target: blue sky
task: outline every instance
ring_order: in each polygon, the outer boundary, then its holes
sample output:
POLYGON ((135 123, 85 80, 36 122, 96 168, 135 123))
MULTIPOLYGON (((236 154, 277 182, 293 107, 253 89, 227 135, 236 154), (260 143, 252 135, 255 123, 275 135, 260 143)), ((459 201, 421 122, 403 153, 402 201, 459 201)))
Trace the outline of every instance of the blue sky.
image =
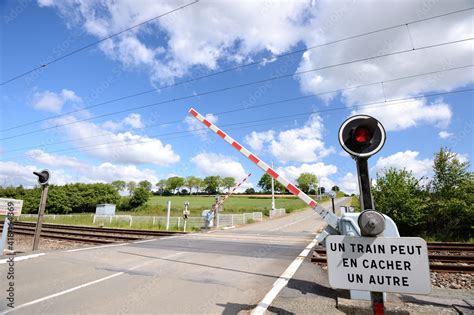
MULTIPOLYGON (((472 40, 426 49, 422 47, 474 37, 472 10, 408 25, 409 30, 402 27, 326 46, 200 80, 70 114, 74 110, 181 81, 334 40, 471 7, 473 1, 453 1, 449 6, 443 2, 427 7, 421 2, 363 2, 356 6, 351 2, 286 2, 270 3, 203 1, 73 55, 38 71, 1 86, 1 130, 58 115, 62 116, 0 133, 1 142, 0 179, 2 185, 34 185, 32 170, 46 168, 51 169, 55 183, 110 181, 116 179, 157 181, 172 175, 215 175, 241 177, 248 171, 254 173, 249 183, 255 185, 263 172, 211 132, 194 130, 202 126, 186 116, 190 106, 207 115, 231 135, 292 180, 302 172, 313 172, 319 176, 324 186, 338 185, 348 192, 356 192, 355 163, 340 148, 337 138, 338 126, 355 111, 351 106, 397 99, 413 99, 393 105, 358 109, 357 113, 369 114, 379 119, 387 129, 386 147, 369 161, 373 175, 387 167, 408 168, 418 177, 429 176, 433 155, 441 146, 448 146, 464 160, 470 160, 473 154, 473 93, 468 92, 424 98, 418 96, 474 88, 472 67, 390 82, 392 79, 474 64, 472 40), (283 79, 166 103, 113 115, 109 113, 269 78, 408 49, 413 51, 288 77, 283 79), (246 107, 381 81, 386 83, 296 101, 246 109, 246 107), (307 114, 266 121, 262 120, 301 113, 307 114), (70 124, 44 131, 37 130, 65 123, 70 124), (225 125, 261 120, 252 124, 225 125), (73 123, 86 117, 91 120, 73 123)), ((2 15, 1 42, 1 82, 61 55, 179 6, 176 2, 157 4, 153 1, 87 2, 42 0, 21 2, 5 1, 0 6, 2 15)))

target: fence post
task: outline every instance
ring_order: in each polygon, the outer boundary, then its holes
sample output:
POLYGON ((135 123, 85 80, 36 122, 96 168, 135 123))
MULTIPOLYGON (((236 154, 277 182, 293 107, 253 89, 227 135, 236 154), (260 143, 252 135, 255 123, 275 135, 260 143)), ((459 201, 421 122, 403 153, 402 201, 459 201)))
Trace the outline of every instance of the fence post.
POLYGON ((153 221, 152 226, 156 225, 155 224, 155 220, 156 218, 154 215, 153 217, 153 221))
POLYGON ((166 226, 166 230, 169 230, 170 216, 171 202, 169 199, 167 202, 167 211, 166 226))
POLYGON ((130 227, 132 227, 132 221, 133 219, 131 215, 130 218, 130 223, 129 221, 130 227))
POLYGON ((110 224, 111 226, 112 222, 113 217, 111 215, 110 217, 110 224))

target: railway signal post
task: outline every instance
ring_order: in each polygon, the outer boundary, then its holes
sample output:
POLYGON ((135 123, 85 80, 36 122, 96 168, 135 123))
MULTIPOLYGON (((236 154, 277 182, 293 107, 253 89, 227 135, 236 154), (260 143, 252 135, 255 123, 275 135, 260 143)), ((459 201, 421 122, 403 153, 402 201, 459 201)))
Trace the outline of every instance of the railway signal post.
MULTIPOLYGON (((373 199, 372 197, 368 167, 368 158, 378 152, 383 146, 385 142, 386 134, 382 124, 372 117, 363 115, 356 115, 346 120, 341 126, 339 130, 339 141, 344 150, 351 155, 356 162, 359 185, 361 212, 358 221, 362 236, 369 236, 375 237, 383 232, 385 228, 385 224, 383 215, 375 210, 373 199)), ((374 314, 384 314, 384 298, 382 292, 370 292, 374 314)))
POLYGON ((48 170, 43 170, 40 172, 33 172, 38 178, 38 183, 42 186, 42 191, 39 208, 38 212, 38 216, 37 223, 34 236, 33 245, 33 251, 39 250, 38 249, 41 235, 41 231, 46 203, 49 186, 50 174, 48 170))
POLYGON ((381 123, 374 118, 366 115, 357 115, 347 119, 341 126, 339 130, 339 141, 344 150, 351 155, 356 162, 359 186, 361 211, 357 221, 360 231, 360 237, 329 236, 327 240, 329 247, 327 251, 328 259, 328 269, 331 286, 344 289, 355 289, 370 290, 370 297, 374 314, 384 314, 385 310, 383 292, 400 292, 425 293, 430 292, 430 284, 426 242, 418 238, 395 238, 381 237, 386 227, 385 216, 379 212, 375 210, 374 202, 372 197, 368 166, 368 159, 382 149, 386 138, 385 131, 381 123), (337 264, 342 261, 342 265, 337 264))

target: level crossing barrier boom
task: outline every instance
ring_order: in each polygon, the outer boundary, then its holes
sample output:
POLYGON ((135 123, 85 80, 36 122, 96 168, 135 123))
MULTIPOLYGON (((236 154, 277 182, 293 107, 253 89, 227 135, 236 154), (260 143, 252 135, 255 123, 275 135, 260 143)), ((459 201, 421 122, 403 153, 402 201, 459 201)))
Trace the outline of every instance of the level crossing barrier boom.
POLYGON ((286 187, 291 193, 299 198, 307 204, 323 218, 328 224, 331 227, 335 230, 334 234, 338 234, 338 219, 336 215, 324 208, 318 205, 316 201, 311 198, 288 180, 280 174, 279 174, 267 164, 254 154, 252 153, 239 143, 195 110, 192 107, 189 111, 190 114, 227 142, 233 147, 277 181, 286 187))

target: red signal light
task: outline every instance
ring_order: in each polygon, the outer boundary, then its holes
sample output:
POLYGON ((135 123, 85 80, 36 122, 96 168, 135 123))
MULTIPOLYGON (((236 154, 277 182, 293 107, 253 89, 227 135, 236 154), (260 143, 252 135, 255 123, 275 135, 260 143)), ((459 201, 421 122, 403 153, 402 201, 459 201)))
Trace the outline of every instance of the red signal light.
POLYGON ((354 140, 358 143, 365 143, 369 141, 371 137, 370 133, 366 128, 362 127, 358 128, 357 128, 354 133, 354 140))

